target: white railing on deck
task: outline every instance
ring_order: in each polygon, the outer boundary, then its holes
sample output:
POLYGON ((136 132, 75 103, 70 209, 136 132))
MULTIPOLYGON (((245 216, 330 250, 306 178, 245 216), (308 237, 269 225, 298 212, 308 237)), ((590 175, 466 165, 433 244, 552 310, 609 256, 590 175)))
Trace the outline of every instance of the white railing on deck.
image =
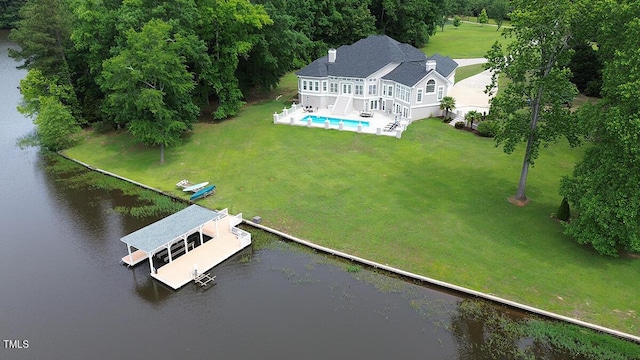
POLYGON ((230 227, 232 228, 236 226, 241 223, 242 223, 242 213, 239 213, 239 214, 231 216, 230 221, 229 219, 230 227))
POLYGON ((235 227, 234 226, 231 230, 232 234, 236 235, 239 240, 241 245, 244 246, 248 246, 251 242, 251 234, 245 231, 235 227))
POLYGON ((292 105, 289 109, 285 108, 284 108, 282 112, 273 114, 273 120, 275 124, 279 121, 289 121, 287 118, 288 115, 291 114, 301 108, 302 106, 298 104, 292 104, 292 105))

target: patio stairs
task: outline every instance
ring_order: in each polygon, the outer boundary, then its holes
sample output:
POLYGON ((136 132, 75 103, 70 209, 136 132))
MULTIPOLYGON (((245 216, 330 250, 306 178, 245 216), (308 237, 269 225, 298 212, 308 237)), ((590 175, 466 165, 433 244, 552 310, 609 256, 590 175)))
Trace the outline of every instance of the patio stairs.
POLYGON ((466 123, 465 118, 466 113, 462 112, 459 112, 455 118, 448 123, 453 126, 458 122, 461 121, 466 123))
POLYGON ((352 104, 352 96, 348 95, 340 95, 336 100, 331 112, 334 115, 344 115, 350 112, 352 104))

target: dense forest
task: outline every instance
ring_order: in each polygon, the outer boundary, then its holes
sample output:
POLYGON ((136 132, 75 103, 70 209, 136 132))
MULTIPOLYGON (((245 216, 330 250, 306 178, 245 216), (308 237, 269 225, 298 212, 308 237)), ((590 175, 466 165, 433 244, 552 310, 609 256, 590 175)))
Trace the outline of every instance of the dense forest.
POLYGON ((256 88, 267 90, 277 85, 281 76, 325 54, 329 48, 351 43, 374 33, 386 34, 399 41, 421 48, 444 22, 455 13, 475 14, 486 7, 495 16, 504 18, 506 0, 409 0, 401 2, 385 0, 326 0, 318 1, 296 0, 174 0, 170 1, 72 0, 0 0, 0 27, 12 27, 11 39, 21 46, 21 50, 10 52, 13 57, 24 62, 23 68, 32 70, 24 84, 25 105, 20 109, 34 118, 44 103, 61 111, 43 113, 57 116, 55 121, 41 119, 41 124, 62 124, 48 135, 42 131, 41 140, 52 149, 67 146, 59 135, 88 123, 103 129, 127 127, 138 140, 149 145, 171 145, 203 112, 216 120, 234 115, 243 105, 248 90, 256 88), (47 96, 49 101, 41 102, 40 96, 47 96))

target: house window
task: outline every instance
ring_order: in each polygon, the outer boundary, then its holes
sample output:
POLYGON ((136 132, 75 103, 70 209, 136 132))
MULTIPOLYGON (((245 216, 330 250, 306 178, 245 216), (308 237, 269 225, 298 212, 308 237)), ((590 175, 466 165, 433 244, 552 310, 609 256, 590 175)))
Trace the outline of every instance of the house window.
POLYGON ((338 84, 333 82, 331 83, 330 84, 330 92, 333 93, 337 93, 338 91, 338 84))
POLYGON ((409 109, 407 107, 403 107, 403 117, 407 118, 409 113, 409 109))
POLYGON ((355 95, 363 95, 363 85, 355 85, 355 95))
POLYGON ((422 101, 423 94, 423 90, 421 89, 417 89, 417 94, 416 101, 419 103, 423 102, 422 101))
POLYGON ((373 84, 375 85, 369 85, 368 88, 368 94, 371 95, 376 95, 377 93, 377 85, 373 84))
POLYGON ((393 87, 394 86, 390 85, 388 87, 387 95, 390 97, 394 96, 393 95, 393 87))
POLYGON ((426 93, 434 93, 435 91, 435 80, 432 79, 428 81, 426 85, 426 93))
POLYGON ((437 100, 441 100, 443 98, 444 88, 445 87, 441 86, 439 88, 438 86, 437 100))
POLYGON ((315 91, 318 92, 319 90, 319 82, 317 81, 314 82, 315 91))
POLYGON ((378 100, 371 100, 370 103, 370 109, 373 110, 377 110, 378 108, 378 100))
POLYGON ((324 81, 322 83, 322 92, 327 92, 327 83, 328 82, 324 81))
POLYGON ((303 80, 303 90, 307 90, 307 81, 305 80, 303 80))

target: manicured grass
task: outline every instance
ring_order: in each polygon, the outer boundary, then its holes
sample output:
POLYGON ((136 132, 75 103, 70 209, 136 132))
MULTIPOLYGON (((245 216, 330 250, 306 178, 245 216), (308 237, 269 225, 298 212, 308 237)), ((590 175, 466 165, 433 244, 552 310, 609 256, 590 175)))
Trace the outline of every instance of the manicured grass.
POLYGON ((464 23, 457 28, 450 24, 445 25, 445 31, 438 30, 429 40, 426 46, 421 49, 424 52, 429 55, 436 53, 454 58, 476 58, 483 57, 497 39, 502 43, 506 43, 507 39, 501 36, 503 29, 496 31, 496 27, 492 26, 484 26, 468 23, 464 23))
MULTIPOLYGON (((180 146, 167 149, 165 165, 158 164, 159 150, 138 145, 125 133, 105 135, 86 134, 86 141, 65 153, 82 161, 186 198, 174 185, 178 180, 209 181, 218 186, 217 194, 200 202, 211 208, 229 208, 232 213, 243 212, 245 217, 262 216, 267 225, 320 244, 396 267, 638 335, 640 330, 636 304, 640 291, 632 274, 640 273, 640 260, 599 256, 589 248, 580 246, 562 234, 562 226, 549 217, 561 202, 557 192, 560 176, 570 174, 583 149, 571 149, 563 142, 542 150, 536 166, 530 170, 527 192, 532 201, 526 208, 516 208, 506 201, 515 192, 521 165, 522 150, 507 156, 490 139, 480 138, 432 119, 414 122, 401 139, 272 124, 272 114, 283 109, 296 94, 297 79, 291 73, 282 78, 280 87, 262 101, 251 103, 235 118, 219 122, 199 122, 180 146)), ((463 24, 458 30, 449 25, 435 35, 423 50, 456 58, 481 57, 499 36, 494 27, 463 24)))
POLYGON ((461 67, 456 68, 455 81, 456 83, 462 80, 467 78, 478 74, 484 71, 485 69, 485 64, 474 64, 476 65, 472 65, 461 67))
MULTIPOLYGON (((165 165, 159 165, 159 149, 136 145, 128 134, 95 135, 88 132, 86 141, 65 153, 82 161, 186 198, 174 184, 184 178, 194 181, 209 181, 218 186, 217 194, 200 202, 214 209, 228 207, 232 213, 243 212, 246 218, 261 215, 266 225, 329 247, 417 273, 636 334, 640 332, 635 305, 640 294, 633 275, 640 272, 640 261, 599 256, 587 247, 580 246, 562 234, 562 226, 551 218, 561 200, 557 193, 559 177, 569 173, 583 151, 560 143, 542 150, 536 166, 529 172, 528 195, 533 201, 525 208, 514 207, 507 200, 515 191, 521 163, 521 150, 510 156, 495 147, 491 139, 480 138, 432 119, 414 122, 400 139, 344 132, 272 124, 272 114, 286 106, 284 95, 279 101, 268 100, 248 106, 235 118, 219 122, 196 124, 194 132, 186 136, 182 145, 167 149, 165 165)), ((288 85, 278 89, 274 95, 291 93, 291 80, 288 85)))

